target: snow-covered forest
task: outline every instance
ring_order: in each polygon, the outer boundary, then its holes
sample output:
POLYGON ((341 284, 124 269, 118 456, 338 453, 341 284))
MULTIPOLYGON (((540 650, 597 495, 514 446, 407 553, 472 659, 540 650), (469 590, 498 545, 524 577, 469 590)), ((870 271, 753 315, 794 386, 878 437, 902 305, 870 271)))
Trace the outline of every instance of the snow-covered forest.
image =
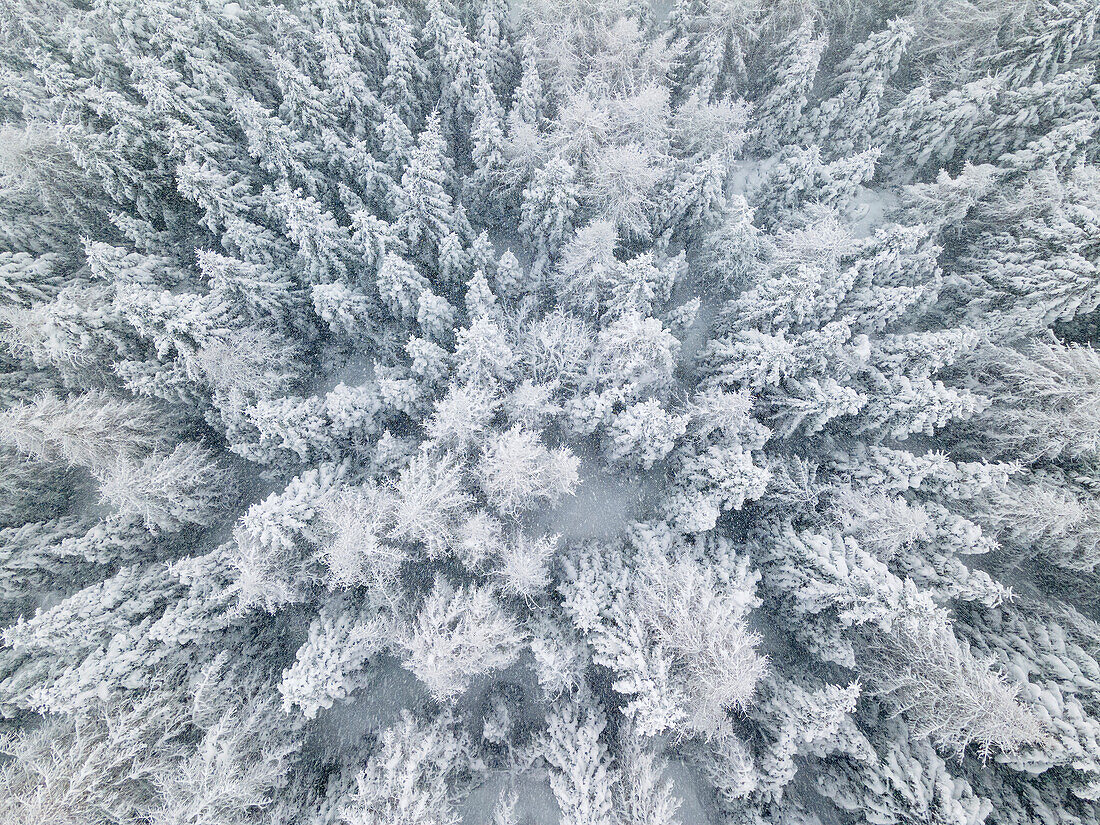
POLYGON ((0 37, 0 822, 10 825, 1091 825, 1100 823, 1100 50, 1100 1, 1088 0, 2 0, 0 37))

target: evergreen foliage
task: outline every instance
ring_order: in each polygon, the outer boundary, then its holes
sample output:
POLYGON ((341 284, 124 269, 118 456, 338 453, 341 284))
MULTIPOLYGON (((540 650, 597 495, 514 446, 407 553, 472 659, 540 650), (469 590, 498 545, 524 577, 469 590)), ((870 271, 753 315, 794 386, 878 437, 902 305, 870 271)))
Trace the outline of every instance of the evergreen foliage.
POLYGON ((1100 5, 1094 0, 117 0, 5 0, 0 26, 0 820, 18 825, 469 825, 1100 824, 1100 5))

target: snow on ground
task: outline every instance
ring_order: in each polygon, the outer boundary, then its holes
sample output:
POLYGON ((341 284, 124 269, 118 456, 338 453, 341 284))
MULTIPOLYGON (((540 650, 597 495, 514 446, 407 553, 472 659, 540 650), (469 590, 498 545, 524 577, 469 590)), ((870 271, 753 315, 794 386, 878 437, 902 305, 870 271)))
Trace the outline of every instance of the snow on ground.
POLYGON ((358 747, 364 736, 391 726, 400 720, 402 709, 420 707, 427 699, 428 693, 415 676, 394 659, 384 659, 371 668, 371 681, 346 699, 319 713, 313 737, 318 744, 337 752, 347 752, 358 747))
POLYGON ((563 542, 603 538, 613 538, 621 534, 641 513, 656 485, 650 480, 612 475, 603 468, 594 467, 590 464, 582 464, 576 495, 563 500, 552 511, 536 516, 533 526, 560 535, 563 542))
MULTIPOLYGON (((547 772, 540 768, 514 775, 503 772, 496 774, 468 795, 460 807, 461 825, 493 825, 493 811, 503 792, 514 791, 518 798, 515 814, 518 825, 557 825, 560 819, 559 808, 550 788, 547 772)), ((687 821, 681 825, 691 825, 687 821)))

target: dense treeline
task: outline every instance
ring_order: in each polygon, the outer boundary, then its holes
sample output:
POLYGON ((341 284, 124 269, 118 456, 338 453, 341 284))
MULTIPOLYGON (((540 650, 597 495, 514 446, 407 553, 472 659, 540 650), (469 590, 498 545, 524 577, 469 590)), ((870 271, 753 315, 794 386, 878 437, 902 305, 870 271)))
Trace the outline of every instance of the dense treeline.
POLYGON ((326 825, 815 823, 1097 825, 1100 782, 1100 310, 1100 4, 1093 0, 678 0, 669 7, 640 0, 9 0, 0 13, 0 812, 5 822, 326 825))

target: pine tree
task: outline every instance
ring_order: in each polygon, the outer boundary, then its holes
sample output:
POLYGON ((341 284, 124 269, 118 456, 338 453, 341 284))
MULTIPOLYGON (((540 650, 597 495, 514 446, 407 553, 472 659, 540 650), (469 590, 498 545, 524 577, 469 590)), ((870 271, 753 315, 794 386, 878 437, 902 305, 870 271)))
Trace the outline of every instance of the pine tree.
POLYGON ((382 85, 381 101, 395 112, 409 129, 415 129, 421 120, 420 93, 427 82, 427 71, 415 49, 414 32, 404 13, 396 6, 384 6, 382 12, 384 50, 386 57, 385 76, 382 85))
POLYGON ((135 465, 124 455, 120 455, 113 466, 98 474, 100 498, 112 505, 121 516, 138 517, 152 530, 173 530, 187 524, 210 525, 218 515, 222 502, 233 495, 230 477, 200 445, 184 442, 167 455, 152 455, 135 465))
POLYGON ((802 137, 828 149, 833 157, 843 157, 869 148, 887 83, 899 67, 900 62, 914 34, 912 24, 903 19, 896 19, 855 48, 838 69, 834 85, 837 93, 823 101, 807 115, 802 137))
POLYGON ((436 261, 442 240, 453 232, 464 238, 471 236, 471 230, 460 207, 454 204, 450 196, 451 180, 439 118, 433 115, 417 139, 417 143, 402 174, 397 206, 397 219, 394 226, 397 236, 405 241, 420 259, 430 262, 436 261))
POLYGON ((67 399, 49 395, 43 396, 30 403, 24 403, 6 410, 0 420, 0 434, 4 442, 25 453, 49 460, 58 460, 95 470, 103 469, 119 457, 143 456, 163 442, 164 432, 151 405, 137 401, 120 401, 99 393, 87 393, 67 399))
POLYGON ((794 141, 798 134, 802 117, 807 106, 821 59, 827 45, 825 34, 815 36, 813 26, 808 20, 788 36, 784 44, 783 62, 777 72, 775 84, 757 104, 754 111, 755 142, 764 152, 773 152, 783 145, 794 141))
POLYGON ((421 680, 437 700, 454 699, 468 689, 473 679, 483 674, 509 666, 519 655, 521 637, 515 625, 497 603, 490 590, 485 588, 455 589, 443 578, 437 576, 434 586, 408 628, 400 636, 397 643, 404 652, 403 664, 421 680))

